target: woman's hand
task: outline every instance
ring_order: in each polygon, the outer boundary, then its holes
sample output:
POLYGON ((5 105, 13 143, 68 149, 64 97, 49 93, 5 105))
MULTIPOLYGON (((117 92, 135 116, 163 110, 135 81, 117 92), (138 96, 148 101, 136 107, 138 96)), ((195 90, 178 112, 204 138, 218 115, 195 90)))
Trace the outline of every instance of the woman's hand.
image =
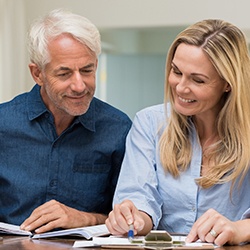
POLYGON ((126 234, 129 230, 129 225, 133 224, 134 228, 134 234, 145 234, 149 232, 152 228, 152 222, 151 218, 147 214, 143 212, 138 210, 135 206, 132 201, 128 200, 126 200, 121 203, 115 205, 113 211, 109 212, 109 216, 106 220, 106 225, 111 234, 116 235, 121 235, 126 234))
POLYGON ((250 234, 249 230, 250 224, 250 219, 233 222, 228 219, 213 209, 210 209, 200 217, 194 224, 190 232, 187 237, 187 242, 193 242, 199 239, 205 242, 210 242, 215 244, 221 246, 225 244, 236 245, 246 241, 246 242, 250 240, 250 234))

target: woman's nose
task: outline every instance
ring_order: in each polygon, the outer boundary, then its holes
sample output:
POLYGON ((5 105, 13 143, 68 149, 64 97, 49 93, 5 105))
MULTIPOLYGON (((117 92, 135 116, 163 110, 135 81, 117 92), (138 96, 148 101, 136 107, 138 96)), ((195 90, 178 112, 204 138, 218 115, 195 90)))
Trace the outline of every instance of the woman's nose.
POLYGON ((179 80, 179 81, 176 86, 176 91, 180 93, 188 93, 190 90, 190 86, 188 80, 183 77, 180 79, 179 80))

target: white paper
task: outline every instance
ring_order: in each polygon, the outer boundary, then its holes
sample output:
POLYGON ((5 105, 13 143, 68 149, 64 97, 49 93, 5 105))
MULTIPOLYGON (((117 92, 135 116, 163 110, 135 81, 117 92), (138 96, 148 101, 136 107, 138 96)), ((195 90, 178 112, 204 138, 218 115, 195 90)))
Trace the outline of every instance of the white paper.
POLYGON ((20 229, 20 226, 15 225, 6 223, 0 222, 0 231, 4 233, 16 234, 17 235, 32 235, 31 232, 30 232, 23 230, 20 229))
MULTIPOLYGON (((82 240, 76 241, 75 242, 73 246, 74 248, 79 247, 88 247, 93 246, 110 245, 141 245, 139 244, 132 243, 127 239, 129 238, 123 237, 119 237, 111 236, 109 237, 92 237, 94 238, 90 241, 86 241, 82 240)), ((143 237, 136 237, 136 239, 140 239, 142 240, 145 238, 143 237)))
POLYGON ((76 236, 80 236, 86 238, 84 239, 89 239, 95 236, 107 235, 109 232, 105 224, 101 224, 99 225, 84 227, 82 227, 69 229, 65 229, 57 231, 51 231, 39 234, 34 234, 32 237, 33 239, 44 238, 62 236, 71 236, 69 235, 76 236))
MULTIPOLYGON (((143 246, 143 244, 138 244, 132 243, 127 239, 129 238, 123 237, 110 236, 108 237, 92 237, 94 238, 90 241, 83 240, 75 241, 73 248, 88 247, 95 247, 105 245, 119 245, 124 246, 128 245, 143 246)), ((197 242, 189 243, 185 243, 185 246, 196 247, 200 247, 207 244, 208 243, 204 243, 199 240, 197 242)), ((186 236, 172 236, 172 240, 174 241, 178 241, 185 242, 186 238, 186 236)), ((140 237, 136 237, 136 239, 139 239, 143 241, 144 237, 142 236, 140 237)))
POLYGON ((97 245, 129 245, 132 243, 127 239, 129 238, 122 237, 124 238, 120 237, 93 237, 93 243, 95 243, 97 245))
POLYGON ((96 245, 92 242, 94 241, 78 240, 80 241, 75 241, 73 247, 73 248, 84 247, 82 248, 87 247, 96 247, 99 245, 96 245))

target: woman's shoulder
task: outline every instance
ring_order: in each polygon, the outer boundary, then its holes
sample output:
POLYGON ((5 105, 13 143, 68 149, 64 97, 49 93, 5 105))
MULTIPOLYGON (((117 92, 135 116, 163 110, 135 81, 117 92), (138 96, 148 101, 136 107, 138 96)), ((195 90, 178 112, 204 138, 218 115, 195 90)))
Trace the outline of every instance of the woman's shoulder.
POLYGON ((160 114, 158 115, 163 114, 164 116, 165 110, 165 105, 163 104, 159 104, 155 105, 144 108, 137 112, 137 114, 138 114, 141 115, 139 114, 151 113, 160 114))
POLYGON ((158 121, 158 119, 162 120, 163 118, 165 121, 167 111, 169 107, 169 104, 158 104, 156 105, 150 106, 145 108, 141 110, 136 113, 136 117, 144 117, 150 119, 156 118, 158 121))
POLYGON ((165 127, 166 121, 166 105, 164 104, 157 104, 159 105, 155 105, 147 107, 143 109, 136 113, 136 115, 134 119, 134 123, 136 126, 139 125, 141 127, 147 128, 154 131, 154 130, 158 131, 159 128, 165 127))

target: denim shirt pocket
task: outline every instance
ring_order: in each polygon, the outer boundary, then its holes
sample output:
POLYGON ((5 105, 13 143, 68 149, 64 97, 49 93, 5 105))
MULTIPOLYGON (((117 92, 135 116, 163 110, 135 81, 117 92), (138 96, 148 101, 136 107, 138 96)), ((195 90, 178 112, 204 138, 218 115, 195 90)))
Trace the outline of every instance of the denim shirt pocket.
POLYGON ((73 167, 74 179, 74 183, 72 183, 74 192, 72 193, 74 202, 78 203, 83 209, 83 210, 91 212, 95 212, 100 210, 100 206, 104 203, 106 199, 113 199, 110 197, 109 188, 110 182, 109 177, 110 179, 112 169, 110 164, 104 164, 94 164, 76 165, 73 167))

